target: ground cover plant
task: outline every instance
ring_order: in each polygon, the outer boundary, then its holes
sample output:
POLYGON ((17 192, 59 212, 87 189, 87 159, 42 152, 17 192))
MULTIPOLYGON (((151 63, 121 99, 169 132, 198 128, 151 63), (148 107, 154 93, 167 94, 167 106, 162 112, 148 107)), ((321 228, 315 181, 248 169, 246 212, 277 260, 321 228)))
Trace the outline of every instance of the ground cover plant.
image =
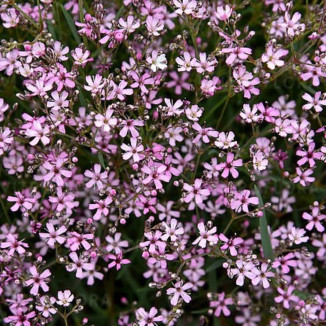
POLYGON ((326 325, 326 236, 325 232, 326 122, 326 6, 323 0, 250 0, 217 1, 181 0, 68 0, 48 0, 26 1, 4 0, 0 2, 0 220, 0 315, 2 324, 20 326, 43 325, 108 325, 131 326, 180 325, 247 326, 326 325))

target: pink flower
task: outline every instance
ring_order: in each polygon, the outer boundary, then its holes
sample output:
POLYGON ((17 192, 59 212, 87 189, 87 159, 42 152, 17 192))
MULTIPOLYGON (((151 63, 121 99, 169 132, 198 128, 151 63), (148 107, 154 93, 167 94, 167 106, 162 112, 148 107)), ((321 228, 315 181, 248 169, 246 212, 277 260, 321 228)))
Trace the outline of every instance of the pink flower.
POLYGON ((101 128, 106 132, 110 132, 111 128, 111 127, 116 126, 118 121, 116 118, 112 117, 114 112, 112 109, 108 108, 106 111, 105 115, 99 114, 98 113, 95 117, 95 121, 94 123, 96 127, 101 128))
POLYGON ((70 290, 67 290, 63 291, 59 291, 58 294, 58 301, 57 299, 56 303, 61 306, 68 307, 70 305, 74 298, 74 295, 70 293, 72 292, 70 290))
POLYGON ((43 180, 47 182, 52 181, 54 181, 59 187, 63 187, 65 183, 62 177, 70 178, 72 176, 72 172, 68 170, 63 167, 66 162, 66 159, 61 158, 57 158, 55 162, 50 163, 49 161, 44 162, 42 166, 47 170, 47 173, 43 176, 43 180))
POLYGON ((244 66, 240 65, 240 66, 235 67, 232 74, 238 85, 238 87, 234 89, 237 92, 243 92, 245 98, 250 99, 252 95, 258 95, 260 94, 260 90, 254 86, 261 84, 260 83, 260 81, 258 77, 254 77, 252 73, 246 71, 246 69, 244 66))
POLYGON ((17 14, 16 9, 12 8, 8 8, 10 9, 5 10, 5 12, 1 13, 1 18, 3 21, 3 26, 6 28, 11 28, 16 27, 20 20, 18 15, 17 14))
POLYGON ((291 285, 285 290, 281 289, 283 288, 278 287, 277 290, 278 291, 280 295, 274 298, 274 301, 277 303, 283 303, 283 307, 286 309, 289 309, 290 307, 290 303, 293 302, 298 302, 299 300, 299 298, 297 296, 293 295, 293 291, 296 289, 291 285))
POLYGON ((53 82, 52 80, 38 79, 35 82, 31 81, 30 82, 26 84, 26 88, 31 92, 30 96, 39 96, 43 97, 48 94, 46 92, 52 89, 53 87, 53 82))
POLYGON ((144 150, 144 146, 143 145, 138 143, 138 139, 136 138, 131 138, 130 141, 130 146, 127 145, 123 143, 121 146, 121 149, 125 151, 125 152, 122 156, 124 160, 129 160, 132 156, 132 158, 134 162, 138 162, 145 157, 141 154, 144 150))
POLYGON ((164 53, 158 53, 158 52, 154 50, 150 55, 151 56, 147 56, 146 60, 148 64, 149 64, 152 71, 155 72, 158 70, 165 70, 167 67, 167 61, 166 57, 164 53))
POLYGON ((236 285, 241 286, 245 285, 244 284, 245 277, 249 278, 251 281, 255 276, 255 274, 251 271, 253 271, 254 265, 252 262, 248 261, 249 262, 242 260, 244 259, 238 259, 236 262, 236 267, 231 269, 231 273, 232 277, 235 276, 236 276, 236 285))
POLYGON ((168 88, 173 88, 175 92, 176 95, 178 95, 182 94, 182 89, 189 90, 190 90, 191 86, 191 84, 187 83, 187 81, 189 77, 189 73, 185 72, 180 75, 173 71, 174 72, 170 72, 169 75, 173 80, 168 82, 167 85, 168 88))
POLYGON ((171 242, 175 242, 180 236, 180 235, 184 234, 184 230, 183 228, 175 218, 171 219, 169 226, 166 222, 162 222, 162 225, 164 229, 164 233, 161 237, 161 238, 163 241, 167 241, 170 237, 171 242))
POLYGON ((121 240, 121 238, 122 234, 117 232, 112 236, 108 235, 105 239, 107 241, 108 245, 107 244, 106 249, 109 253, 110 252, 114 251, 115 254, 121 253, 123 248, 127 248, 129 243, 128 242, 127 240, 121 240))
POLYGON ((1 54, 0 57, 0 71, 6 70, 5 71, 8 76, 11 76, 16 68, 17 68, 21 67, 21 63, 19 60, 20 56, 20 52, 16 49, 13 50, 6 53, 6 54, 4 58, 1 54))
POLYGON ((209 189, 205 188, 202 187, 203 180, 201 179, 196 179, 193 185, 187 184, 189 183, 184 183, 183 188, 187 193, 184 198, 184 202, 189 203, 194 200, 197 205, 202 204, 203 200, 205 200, 208 195, 209 197, 210 193, 209 189))
POLYGON ((312 245, 318 248, 319 248, 317 252, 317 257, 320 257, 320 259, 324 259, 322 258, 325 257, 326 253, 326 235, 325 233, 321 236, 323 237, 319 240, 320 239, 315 239, 312 241, 312 245))
POLYGON ((83 278, 87 278, 87 285, 92 286, 90 285, 94 285, 95 281, 95 279, 103 280, 104 276, 105 275, 97 270, 96 271, 96 266, 94 261, 92 265, 93 266, 92 269, 88 270, 87 269, 84 273, 83 271, 83 278))
POLYGON ((9 324, 11 323, 15 325, 16 326, 31 326, 33 321, 28 321, 32 319, 36 316, 36 315, 35 311, 30 311, 32 312, 26 313, 27 312, 17 310, 14 314, 15 315, 11 315, 3 319, 4 322, 9 324))
POLYGON ((295 12, 291 19, 289 12, 288 14, 287 10, 285 13, 284 19, 284 23, 281 24, 282 27, 285 28, 288 35, 288 36, 293 37, 299 34, 305 30, 305 24, 299 23, 300 17, 301 19, 301 15, 299 12, 295 12))
POLYGON ((289 253, 284 256, 276 258, 272 265, 273 268, 276 268, 281 267, 282 273, 287 274, 290 272, 290 267, 294 267, 293 268, 297 267, 297 261, 296 261, 294 253, 289 253))
POLYGON ((198 121, 201 116, 202 116, 203 112, 203 108, 201 108, 197 105, 192 105, 192 106, 187 108, 186 111, 186 115, 189 120, 194 121, 198 121))
POLYGON ((220 175, 224 178, 226 178, 229 176, 230 172, 233 178, 237 178, 239 175, 238 171, 234 168, 237 167, 243 166, 242 159, 240 159, 234 160, 235 155, 233 153, 229 152, 228 152, 227 156, 226 161, 225 163, 221 163, 216 166, 216 170, 220 171, 223 170, 222 174, 220 175))
POLYGON ((231 313, 227 306, 231 305, 233 304, 233 300, 230 296, 230 298, 225 298, 225 293, 223 292, 218 294, 218 299, 210 302, 210 307, 212 308, 216 308, 214 312, 214 316, 217 317, 218 317, 222 314, 221 313, 225 316, 230 316, 231 313))
POLYGON ((189 72, 190 71, 196 66, 196 59, 192 57, 191 56, 189 52, 185 52, 183 55, 183 57, 178 57, 176 58, 176 62, 179 66, 178 71, 182 72, 185 71, 189 72))
POLYGON ((260 269, 256 268, 253 269, 253 273, 257 276, 256 277, 252 279, 252 284, 255 285, 262 283, 264 289, 268 288, 270 286, 269 282, 269 278, 273 278, 274 277, 274 273, 270 271, 269 267, 267 263, 262 263, 260 269))
POLYGON ((184 130, 180 127, 178 127, 174 128, 169 126, 167 129, 167 130, 164 135, 169 141, 169 145, 174 147, 175 145, 176 147, 176 142, 182 142, 184 138, 183 137, 181 134, 183 131, 184 130))
POLYGON ((314 151, 315 147, 315 143, 314 142, 310 142, 307 150, 301 149, 297 150, 296 153, 298 156, 303 157, 296 163, 300 166, 304 165, 305 163, 309 163, 309 167, 311 168, 315 166, 315 159, 319 160, 321 159, 323 155, 322 152, 318 152, 314 151))
POLYGON ((86 81, 88 85, 85 85, 84 88, 85 90, 89 91, 93 94, 96 95, 94 94, 100 93, 105 85, 105 81, 103 81, 102 75, 96 74, 96 76, 86 76, 86 81))
POLYGON ((90 52, 89 50, 83 49, 79 47, 72 51, 71 54, 74 60, 74 64, 80 66, 84 67, 87 63, 93 61, 93 58, 89 58, 90 52))
POLYGON ((202 74, 206 72, 208 73, 212 73, 214 71, 217 64, 217 60, 216 62, 215 58, 211 59, 207 59, 207 54, 205 53, 200 53, 199 56, 199 62, 196 62, 195 65, 196 69, 198 73, 202 74))
POLYGON ((144 179, 143 178, 143 183, 146 185, 153 181, 156 189, 163 189, 163 186, 161 181, 168 182, 170 181, 171 177, 172 176, 169 176, 165 173, 166 169, 166 165, 151 162, 147 165, 146 165, 142 168, 142 172, 149 176, 144 179))
POLYGON ((201 248, 206 248, 207 244, 208 241, 209 245, 209 246, 217 244, 218 240, 218 236, 216 233, 217 229, 216 227, 210 228, 212 229, 207 230, 203 222, 200 222, 198 225, 200 236, 191 244, 196 245, 198 244, 201 248))
POLYGON ((195 122, 192 127, 193 129, 197 131, 198 135, 194 138, 193 143, 197 144, 202 139, 204 143, 209 143, 210 141, 209 137, 216 138, 218 137, 219 133, 211 127, 203 128, 198 124, 200 123, 195 122))
POLYGON ((156 208, 155 210, 154 204, 156 207, 156 201, 157 201, 155 197, 151 198, 146 198, 145 196, 141 195, 137 198, 140 199, 136 201, 136 205, 141 208, 143 209, 143 213, 146 214, 150 212, 155 213, 156 213, 156 208))
POLYGON ((229 250, 231 255, 231 256, 235 256, 238 254, 237 251, 237 247, 244 242, 240 237, 228 238, 223 234, 219 234, 219 240, 225 243, 221 246, 221 250, 229 250))
POLYGON ((139 131, 135 128, 138 127, 144 126, 144 122, 142 120, 138 120, 126 119, 121 122, 121 125, 124 127, 120 130, 119 135, 122 137, 126 137, 127 133, 130 133, 133 138, 137 138, 139 135, 139 131))
POLYGON ((163 248, 164 249, 166 245, 166 243, 160 240, 162 235, 162 232, 160 231, 156 231, 154 232, 145 232, 144 235, 147 239, 146 241, 140 242, 140 248, 147 248, 148 246, 148 251, 151 253, 155 253, 160 250, 159 249, 159 248, 163 248))
POLYGON ((122 101, 124 101, 126 95, 131 95, 133 94, 133 90, 130 88, 126 88, 127 86, 127 82, 123 80, 123 81, 120 82, 119 85, 116 84, 112 81, 111 80, 110 86, 114 88, 109 92, 109 94, 106 100, 111 100, 115 98, 117 98, 122 101))
POLYGON ((81 234, 75 231, 70 233, 67 242, 71 251, 77 251, 82 246, 85 250, 89 250, 91 247, 91 246, 88 241, 88 240, 92 240, 94 239, 94 235, 89 233, 87 234, 81 234))
POLYGON ((306 226, 306 229, 310 231, 315 227, 318 232, 324 232, 325 228, 324 227, 321 223, 322 220, 326 219, 326 215, 325 214, 321 214, 320 209, 318 206, 318 203, 315 203, 313 208, 312 209, 311 214, 310 214, 306 212, 303 213, 302 217, 309 222, 306 226))
POLYGON ((48 233, 39 233, 40 237, 46 240, 47 244, 51 247, 54 247, 55 243, 62 244, 65 242, 66 238, 63 236, 61 235, 64 234, 67 230, 68 229, 64 226, 59 227, 56 231, 52 223, 47 223, 46 225, 48 233))
POLYGON ((68 60, 68 57, 65 55, 69 53, 69 47, 67 46, 64 47, 59 41, 55 41, 53 45, 53 49, 56 56, 60 61, 64 61, 68 60))
POLYGON ((155 323, 157 322, 163 321, 163 316, 161 315, 156 316, 158 312, 158 310, 154 307, 152 307, 149 312, 146 312, 143 307, 136 310, 136 316, 138 323, 136 323, 140 326, 154 326, 158 325, 155 323))
POLYGON ((129 15, 125 21, 123 18, 120 18, 119 20, 119 24, 120 28, 122 28, 125 32, 129 34, 134 32, 134 31, 140 27, 140 23, 138 19, 136 21, 135 18, 131 15, 129 15))
POLYGON ((55 91, 51 93, 52 99, 47 102, 47 107, 51 108, 55 111, 69 107, 69 100, 67 100, 68 94, 66 91, 61 91, 63 92, 59 93, 56 91, 55 91))
POLYGON ((90 204, 89 207, 90 210, 97 210, 94 216, 93 215, 94 220, 98 220, 101 219, 102 216, 108 216, 109 212, 109 206, 112 202, 113 200, 111 196, 107 196, 104 200, 97 200, 96 199, 95 204, 90 204))
POLYGON ((173 0, 173 3, 177 9, 175 11, 176 14, 180 15, 187 14, 185 15, 190 15, 193 13, 197 6, 197 1, 195 0, 173 0))
POLYGON ((3 249, 5 249, 9 248, 8 254, 9 256, 13 256, 16 251, 19 255, 25 254, 24 253, 27 251, 24 249, 29 247, 28 244, 22 241, 17 240, 17 236, 13 234, 9 233, 6 237, 6 241, 0 243, 0 247, 3 249))
POLYGON ((15 202, 15 204, 11 207, 11 211, 15 212, 16 211, 19 209, 23 210, 30 210, 35 202, 35 199, 26 197, 20 192, 15 192, 16 197, 12 196, 8 196, 7 200, 10 202, 15 202))
POLYGON ((293 242, 294 244, 298 245, 302 243, 306 242, 310 239, 309 238, 308 236, 304 236, 306 232, 304 229, 303 229, 292 227, 291 230, 288 235, 289 240, 293 242))
POLYGON ((173 288, 171 288, 167 289, 167 294, 172 297, 170 301, 172 306, 176 306, 178 303, 180 298, 187 303, 188 303, 191 301, 191 297, 190 296, 186 291, 192 288, 194 286, 190 283, 183 284, 183 282, 181 281, 175 283, 173 288))
POLYGON ((5 128, 0 128, 0 155, 3 155, 4 152, 8 150, 11 144, 13 143, 14 139, 12 136, 12 131, 7 127, 5 128))
POLYGON ((204 96, 209 97, 213 96, 221 87, 216 85, 222 84, 221 83, 221 80, 217 77, 215 76, 211 79, 207 78, 207 77, 201 80, 201 86, 200 88, 204 96))
POLYGON ((57 310, 52 306, 56 303, 56 299, 53 297, 42 296, 41 298, 40 296, 40 304, 35 306, 36 309, 41 312, 41 315, 46 318, 47 318, 57 313, 57 310))
POLYGON ((164 27, 164 25, 161 20, 158 19, 153 17, 154 16, 148 16, 146 20, 146 27, 150 35, 155 36, 159 36, 162 31, 164 27))
POLYGON ((26 130, 25 133, 26 136, 31 138, 31 137, 35 138, 29 143, 33 146, 37 145, 40 140, 44 145, 48 145, 50 142, 50 138, 48 137, 50 134, 50 128, 45 124, 42 125, 39 120, 35 120, 34 122, 33 120, 32 128, 26 130))
POLYGON ((236 62, 236 58, 237 59, 241 61, 245 60, 252 54, 252 50, 250 48, 242 47, 229 47, 231 48, 226 48, 222 49, 222 53, 224 53, 228 54, 228 56, 226 60, 226 64, 229 65, 234 65, 232 64, 236 62))
POLYGON ((280 60, 280 59, 288 54, 288 50, 285 50, 281 48, 274 48, 274 46, 270 45, 262 56, 262 62, 266 63, 267 61, 267 65, 269 69, 273 70, 277 67, 275 66, 280 67, 284 65, 284 60, 280 60))
POLYGON ((296 170, 297 176, 293 179, 293 183, 298 183, 298 182, 304 187, 311 183, 315 181, 315 179, 314 177, 310 177, 311 174, 313 174, 313 170, 312 169, 308 169, 304 171, 299 168, 296 168, 296 170))
POLYGON ((243 108, 239 115, 246 123, 255 123, 260 122, 262 121, 262 117, 258 110, 258 105, 254 104, 252 108, 248 105, 250 104, 243 104, 243 108))
POLYGON ((320 78, 325 78, 326 76, 326 74, 321 67, 313 65, 310 61, 305 62, 308 64, 302 66, 305 70, 305 72, 301 73, 300 76, 303 81, 306 81, 312 79, 312 85, 316 87, 320 85, 320 78))
POLYGON ((112 260, 111 263, 108 264, 108 268, 110 269, 114 267, 117 269, 115 270, 119 270, 121 269, 121 265, 128 264, 132 263, 131 262, 131 261, 127 259, 123 259, 122 257, 122 253, 121 252, 115 255, 113 254, 110 254, 106 257, 110 260, 112 260))
POLYGON ((73 201, 75 197, 72 193, 68 193, 64 192, 63 191, 61 187, 58 187, 57 190, 56 196, 49 196, 49 200, 53 205, 53 210, 58 211, 56 212, 61 212, 65 209, 66 213, 71 213, 73 208, 78 206, 79 205, 78 201, 73 201))
POLYGON ((48 279, 51 274, 51 273, 49 269, 47 269, 40 274, 35 266, 33 266, 29 268, 30 273, 32 274, 32 278, 31 278, 25 282, 27 286, 33 285, 30 291, 31 294, 35 296, 38 295, 39 291, 39 287, 41 287, 44 292, 48 292, 49 288, 47 284, 45 284, 49 281, 48 279))
POLYGON ((108 175, 107 171, 101 172, 101 165, 99 164, 94 164, 94 170, 86 170, 84 174, 87 177, 91 179, 86 183, 86 187, 89 188, 93 187, 95 184, 97 188, 100 189, 104 188, 107 182, 108 176, 108 175))
POLYGON ((85 259, 81 257, 78 256, 76 252, 71 252, 69 255, 70 259, 72 260, 66 267, 67 271, 72 272, 72 271, 76 271, 76 277, 80 279, 84 278, 83 277, 83 271, 86 270, 90 270, 94 267, 93 266, 91 263, 87 263, 85 259))
POLYGON ((243 190, 242 192, 238 192, 235 194, 235 198, 231 200, 231 208, 237 212, 239 212, 238 213, 242 211, 248 214, 249 210, 248 204, 257 205, 259 204, 259 201, 258 197, 250 197, 250 194, 251 196, 250 190, 243 190))
POLYGON ((303 105, 302 109, 306 111, 308 111, 312 109, 313 108, 317 114, 323 111, 322 105, 323 106, 325 106, 326 104, 326 100, 320 98, 324 98, 324 94, 323 93, 323 97, 321 91, 319 91, 315 93, 314 97, 313 98, 310 94, 306 93, 301 97, 308 102, 307 104, 303 105))
POLYGON ((129 76, 135 81, 131 85, 132 88, 138 88, 140 89, 142 93, 147 94, 149 93, 148 88, 147 90, 146 85, 154 85, 154 79, 147 73, 144 74, 139 76, 136 72, 132 71, 129 74, 129 76))

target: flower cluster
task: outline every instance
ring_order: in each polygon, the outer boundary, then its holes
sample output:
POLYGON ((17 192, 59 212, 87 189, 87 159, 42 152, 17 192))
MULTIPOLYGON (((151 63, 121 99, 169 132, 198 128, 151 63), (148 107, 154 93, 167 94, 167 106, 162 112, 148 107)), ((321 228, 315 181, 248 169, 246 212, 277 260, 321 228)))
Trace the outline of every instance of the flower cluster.
POLYGON ((10 325, 22 326, 63 324, 138 326, 175 325, 285 325, 316 326, 326 323, 326 285, 322 271, 326 263, 325 207, 326 111, 326 8, 323 1, 265 0, 261 1, 135 0, 112 1, 60 0, 18 1, 5 0, 0 3, 1 30, 0 61, 0 211, 0 294, 2 323, 10 325))

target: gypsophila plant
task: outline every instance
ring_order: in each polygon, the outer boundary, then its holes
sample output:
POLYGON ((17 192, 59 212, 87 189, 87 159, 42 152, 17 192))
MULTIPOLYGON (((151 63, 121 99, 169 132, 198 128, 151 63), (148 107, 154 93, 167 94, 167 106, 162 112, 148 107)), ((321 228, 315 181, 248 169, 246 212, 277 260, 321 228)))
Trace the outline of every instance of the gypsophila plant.
POLYGON ((26 326, 52 325, 169 326, 177 325, 308 326, 326 325, 326 168, 326 2, 317 0, 36 0, 0 0, 0 93, 0 316, 3 325, 26 326))

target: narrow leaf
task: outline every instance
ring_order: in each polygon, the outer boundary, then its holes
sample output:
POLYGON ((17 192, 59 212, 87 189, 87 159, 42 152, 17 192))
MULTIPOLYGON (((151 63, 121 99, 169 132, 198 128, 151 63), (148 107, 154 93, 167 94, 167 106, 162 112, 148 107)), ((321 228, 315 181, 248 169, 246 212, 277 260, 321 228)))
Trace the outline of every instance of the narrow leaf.
MULTIPOLYGON (((259 219, 259 223, 261 238, 262 245, 265 258, 273 260, 274 256, 271 241, 270 235, 268 230, 268 226, 266 216, 265 209, 263 209, 263 216, 259 219)), ((257 186, 255 184, 254 186, 255 192, 257 196, 259 199, 259 206, 263 208, 264 205, 261 194, 257 186)))
POLYGON ((103 169, 107 168, 105 166, 103 155, 102 152, 98 152, 98 156, 99 162, 101 165, 103 169))
POLYGON ((79 35, 77 31, 74 23, 70 15, 66 10, 62 4, 60 4, 60 7, 68 24, 71 31, 77 43, 80 44, 81 42, 80 36, 79 35))

